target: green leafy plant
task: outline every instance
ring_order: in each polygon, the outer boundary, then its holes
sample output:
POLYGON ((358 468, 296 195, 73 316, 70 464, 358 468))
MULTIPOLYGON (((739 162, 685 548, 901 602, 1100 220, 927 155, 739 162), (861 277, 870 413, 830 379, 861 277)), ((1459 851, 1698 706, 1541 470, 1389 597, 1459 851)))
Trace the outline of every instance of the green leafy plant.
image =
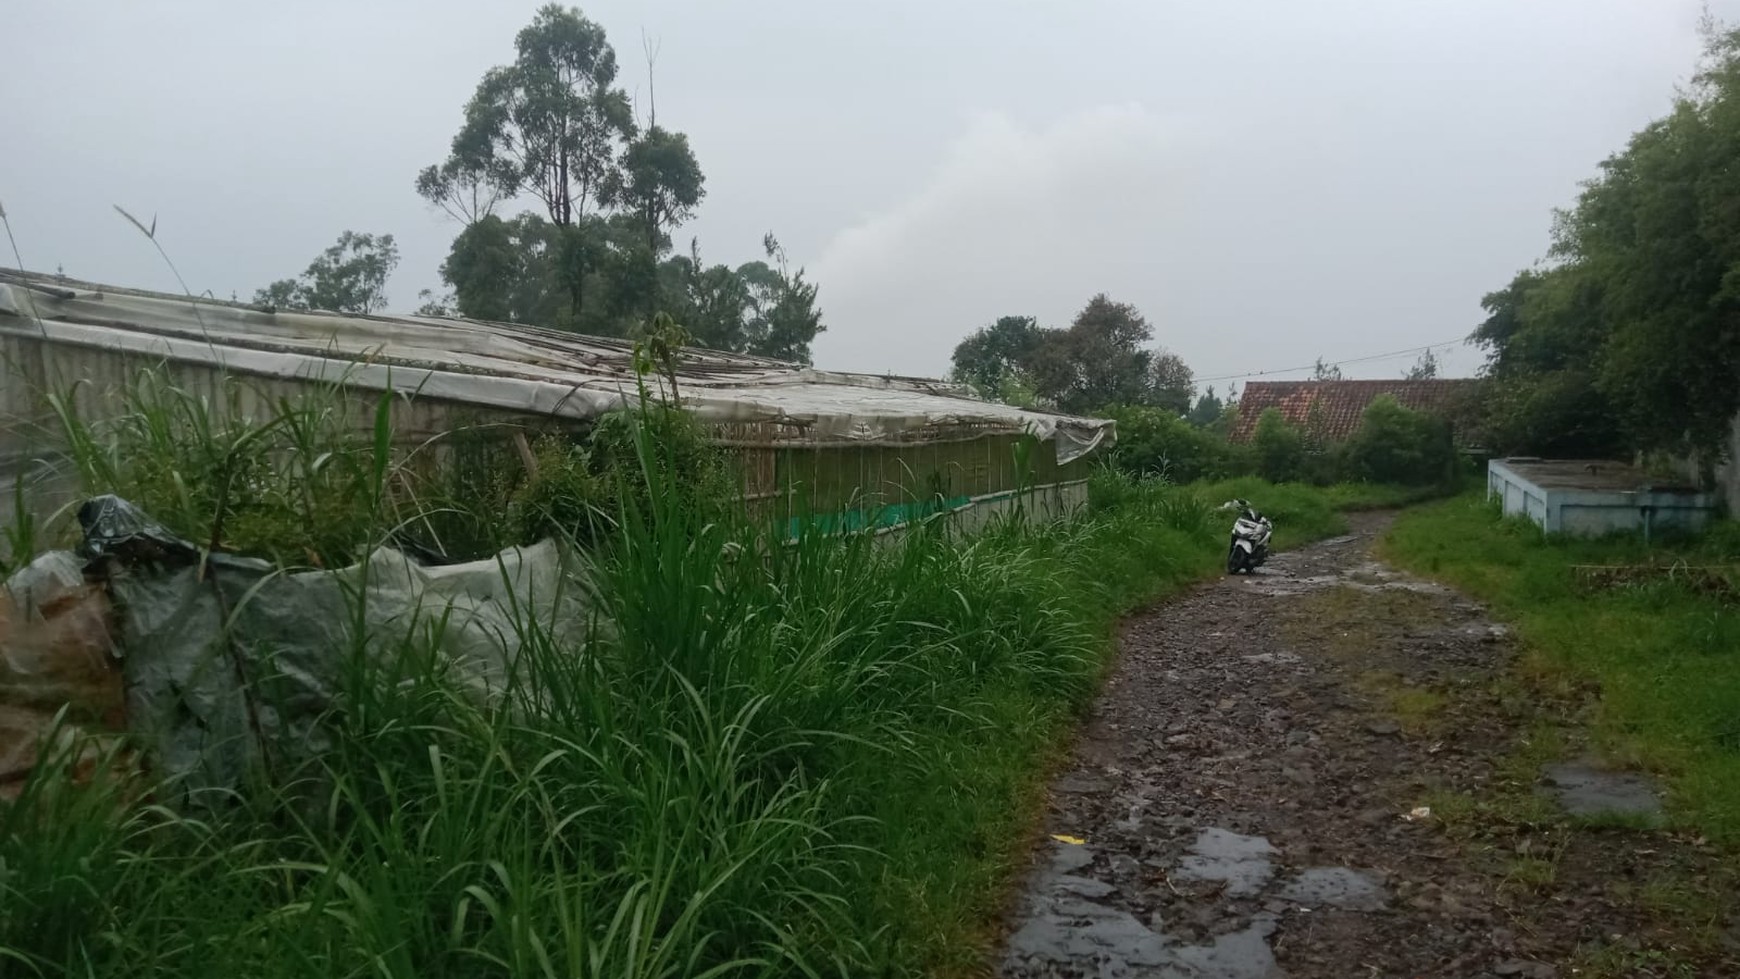
POLYGON ((1456 473, 1458 458, 1448 424, 1430 415, 1402 407, 1392 396, 1384 395, 1375 399, 1363 414, 1361 426, 1345 447, 1346 465, 1353 477, 1373 482, 1407 485, 1448 484, 1456 473))
POLYGON ((1253 446, 1258 476, 1271 481, 1282 482, 1297 480, 1302 476, 1307 456, 1303 434, 1295 427, 1289 424, 1277 409, 1269 408, 1260 415, 1253 436, 1253 446))

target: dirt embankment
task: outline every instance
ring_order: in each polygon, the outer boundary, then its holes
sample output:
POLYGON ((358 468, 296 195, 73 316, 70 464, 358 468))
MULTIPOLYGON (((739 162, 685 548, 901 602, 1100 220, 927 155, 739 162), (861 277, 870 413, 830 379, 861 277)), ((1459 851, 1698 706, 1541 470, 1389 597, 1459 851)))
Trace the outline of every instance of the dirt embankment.
POLYGON ((1582 766, 1575 716, 1583 703, 1545 703, 1513 675, 1511 638, 1481 607, 1440 586, 1401 575, 1373 559, 1370 548, 1389 518, 1365 513, 1351 535, 1275 558, 1256 577, 1221 579, 1128 622, 1117 666, 1083 730, 1072 765, 1056 782, 1033 874, 1016 907, 1000 968, 1006 977, 1142 977, 1240 979, 1373 976, 1740 976, 1740 933, 1734 920, 1734 870, 1700 841, 1666 830, 1650 783, 1582 766))

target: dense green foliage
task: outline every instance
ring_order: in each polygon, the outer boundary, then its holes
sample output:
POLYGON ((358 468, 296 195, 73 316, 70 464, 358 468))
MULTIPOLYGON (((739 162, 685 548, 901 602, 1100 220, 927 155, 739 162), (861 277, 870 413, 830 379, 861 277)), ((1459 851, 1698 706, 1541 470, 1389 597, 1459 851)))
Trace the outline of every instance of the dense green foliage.
POLYGON ((1489 351, 1483 425, 1495 451, 1506 453, 1521 451, 1572 458, 1600 457, 1624 452, 1628 442, 1622 419, 1610 397, 1597 382, 1603 332, 1592 290, 1571 271, 1524 271, 1505 289, 1486 296, 1482 304, 1490 315, 1474 335, 1489 351))
POLYGON ((1304 473, 1306 458, 1306 448, 1304 436, 1298 429, 1287 423, 1278 409, 1270 408, 1262 412, 1253 433, 1252 442, 1256 473, 1266 479, 1278 482, 1301 479, 1304 473))
POLYGON ((1618 762, 1641 765, 1669 776, 1675 817, 1713 840, 1740 845, 1740 658, 1740 611, 1729 598, 1696 588, 1687 574, 1650 573, 1611 588, 1580 588, 1572 569, 1577 565, 1728 566, 1730 589, 1740 584, 1730 572, 1740 555, 1740 525, 1725 522, 1698 539, 1650 546, 1634 535, 1593 541, 1544 536, 1533 523, 1500 519, 1497 510, 1477 498, 1465 497, 1401 515, 1386 544, 1387 554, 1411 569, 1443 579, 1491 606, 1516 626, 1528 652, 1525 667, 1539 683, 1576 690, 1591 680, 1600 690, 1592 721, 1599 749, 1618 762))
POLYGON ((1180 414, 1189 409, 1194 385, 1191 371, 1175 354, 1147 349, 1142 345, 1152 338, 1152 328, 1133 305, 1114 302, 1103 294, 1095 296, 1077 315, 1068 328, 1045 328, 1030 317, 1006 316, 966 337, 955 349, 952 360, 952 377, 994 400, 1032 401, 1067 412, 1084 413, 1119 405, 1152 405, 1180 414))
POLYGON ((1621 447, 1709 452, 1719 444, 1740 406, 1740 175, 1740 31, 1710 24, 1703 64, 1670 112, 1634 135, 1625 149, 1604 161, 1573 207, 1558 214, 1549 266, 1524 272, 1483 302, 1489 316, 1473 337, 1487 347, 1496 398, 1489 407, 1498 449, 1584 455, 1605 454, 1621 447))
POLYGON ((1329 442, 1313 432, 1310 418, 1304 428, 1290 424, 1276 408, 1266 409, 1259 418, 1247 453, 1230 456, 1234 462, 1245 461, 1248 471, 1274 481, 1302 481, 1318 485, 1351 482, 1442 488, 1454 485, 1464 468, 1454 444, 1449 424, 1441 418, 1403 407, 1388 395, 1375 399, 1363 413, 1359 429, 1344 443, 1329 442))
MULTIPOLYGON (((502 701, 476 702, 417 641, 369 658, 359 642, 331 724, 336 748, 305 780, 242 786, 234 798, 196 815, 138 803, 136 785, 67 752, 49 755, 0 814, 0 962, 31 975, 489 976, 915 975, 980 967, 1003 891, 1024 864, 1036 784, 1074 712, 1095 689, 1117 614, 1218 568, 1225 527, 1210 505, 1234 494, 1260 501, 1292 543, 1340 530, 1333 503, 1384 502, 1389 494, 1364 488, 1349 496, 1248 481, 1189 490, 1104 472, 1093 481, 1091 512, 1043 526, 1012 518, 971 539, 929 523, 890 543, 865 535, 804 535, 794 545, 691 487, 702 450, 671 414, 614 418, 576 455, 561 441, 536 446, 541 487, 522 500, 559 526, 590 510, 601 480, 645 489, 615 494, 577 582, 599 617, 587 642, 565 646, 537 622, 522 622, 514 679, 502 701)), ((390 431, 377 430, 362 476, 368 537, 390 524, 375 496, 393 479, 390 431)), ((179 473, 201 501, 229 479, 232 439, 216 433, 217 470, 179 473)))
POLYGON ((322 252, 298 278, 276 281, 257 291, 253 302, 278 308, 303 310, 314 309, 366 315, 380 311, 386 306, 385 283, 400 260, 393 235, 360 234, 345 230, 334 245, 322 252))
POLYGON ((791 268, 771 233, 762 241, 766 258, 733 267, 703 264, 693 242, 688 255, 673 255, 673 234, 695 211, 705 196, 705 177, 685 135, 658 123, 651 104, 645 125, 636 120, 628 95, 618 83, 616 55, 602 28, 576 10, 549 3, 517 37, 514 62, 488 71, 468 104, 446 161, 418 173, 416 191, 463 225, 441 270, 455 312, 468 317, 573 329, 595 335, 628 336, 659 310, 685 324, 699 344, 806 363, 822 324, 815 285, 791 268), (493 213, 498 206, 524 198, 538 202, 543 213, 524 212, 507 220, 493 213))
POLYGON ((1384 395, 1374 400, 1363 413, 1361 426, 1345 447, 1345 471, 1348 476, 1370 482, 1415 485, 1445 485, 1454 478, 1459 463, 1449 424, 1440 418, 1403 407, 1392 396, 1384 395))
MULTIPOLYGON (((633 336, 660 310, 684 323, 697 343, 718 349, 808 363, 811 343, 824 329, 816 285, 791 264, 771 232, 762 241, 763 258, 733 266, 704 264, 693 240, 687 255, 673 254, 673 235, 705 199, 705 177, 685 135, 657 123, 650 110, 643 127, 618 79, 617 57, 602 28, 575 9, 548 3, 516 37, 514 61, 488 70, 470 99, 446 160, 418 172, 415 191, 462 225, 439 270, 448 295, 425 295, 418 313, 527 324, 606 336, 633 336), (505 217, 496 211, 523 200, 540 208, 505 217)), ((256 292, 254 302, 279 308, 371 313, 385 308, 384 283, 399 260, 393 237, 345 233, 298 278, 277 281, 256 292)))
POLYGON ((1003 316, 989 326, 979 329, 960 342, 953 351, 951 376, 958 382, 966 384, 990 400, 1007 401, 1010 388, 1023 382, 1029 364, 1043 343, 1044 333, 1034 318, 1022 316, 1003 316))
MULTIPOLYGON (((1251 472, 1275 482, 1301 481, 1325 486, 1342 480, 1444 487, 1456 480, 1460 466, 1448 421, 1400 406, 1393 398, 1380 398, 1369 406, 1355 435, 1343 444, 1329 438, 1318 401, 1302 426, 1291 425, 1277 409, 1269 409, 1257 420, 1249 444, 1231 443, 1227 435, 1237 407, 1221 400, 1211 386, 1192 404, 1194 385, 1191 371, 1176 355, 1143 347, 1153 331, 1134 308, 1100 295, 1091 300, 1068 329, 1044 329, 1031 317, 1007 316, 965 338, 954 350, 952 377, 987 398, 1025 405, 1037 405, 1114 419, 1118 437, 1107 461, 1128 475, 1185 482, 1251 472)), ((1437 365, 1428 352, 1409 375, 1417 380, 1435 376, 1437 365)), ((1315 372, 1321 380, 1338 377, 1338 370, 1319 361, 1315 372)))
POLYGON ((332 566, 350 561, 377 521, 388 515, 386 481, 380 478, 369 419, 356 417, 353 404, 336 386, 316 389, 297 402, 281 402, 269 418, 248 417, 238 381, 225 383, 219 404, 174 385, 163 371, 142 370, 119 392, 120 410, 94 420, 79 387, 48 397, 60 428, 55 439, 65 445, 84 495, 113 493, 140 505, 180 536, 202 546, 232 547, 292 565, 332 566))
POLYGON ((1219 478, 1249 470, 1248 452, 1187 421, 1168 408, 1135 406, 1109 409, 1102 414, 1117 423, 1117 439, 1109 460, 1120 469, 1137 476, 1160 477, 1176 482, 1192 482, 1200 479, 1219 478))
POLYGON ((1205 428, 1212 426, 1221 421, 1225 412, 1229 405, 1217 395, 1214 387, 1210 384, 1203 394, 1197 397, 1194 407, 1189 412, 1188 419, 1194 425, 1205 428))

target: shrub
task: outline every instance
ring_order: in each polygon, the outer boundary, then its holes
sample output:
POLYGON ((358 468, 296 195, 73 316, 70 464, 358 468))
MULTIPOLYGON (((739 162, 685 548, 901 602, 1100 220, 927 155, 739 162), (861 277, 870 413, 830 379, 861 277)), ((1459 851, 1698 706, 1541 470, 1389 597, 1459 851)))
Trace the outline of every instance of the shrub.
POLYGON ((735 472, 725 451, 709 440, 703 426, 689 413, 650 401, 638 412, 618 412, 603 416, 589 438, 589 457, 592 470, 608 480, 617 496, 616 505, 644 515, 653 512, 655 491, 662 498, 680 495, 684 504, 713 506, 741 496, 735 472))
POLYGON ((1301 477, 1306 459, 1304 438, 1299 429, 1289 424, 1277 409, 1269 408, 1261 414, 1254 434, 1253 443, 1257 474, 1272 482, 1295 481, 1301 477))
POLYGON ((1125 407, 1108 410, 1105 414, 1117 422, 1118 439, 1111 455, 1112 462, 1124 471, 1138 475, 1159 475, 1172 482, 1186 482, 1229 475, 1232 455, 1224 439, 1195 426, 1168 410, 1150 407, 1125 407))
POLYGON ((1328 442, 1317 448, 1308 447, 1301 462, 1298 479, 1315 486, 1324 487, 1347 481, 1351 478, 1347 455, 1347 442, 1328 442))
POLYGON ((1368 481, 1412 485, 1434 485, 1448 482, 1454 477, 1457 456, 1448 424, 1433 416, 1403 407, 1392 396, 1384 395, 1374 400, 1364 413, 1360 429, 1347 444, 1346 456, 1349 475, 1368 481))
POLYGON ((1129 473, 1109 464, 1097 465, 1089 475, 1087 487, 1088 493, 1088 507, 1091 513, 1099 514, 1117 510, 1127 505, 1138 493, 1137 479, 1129 473))
POLYGON ((598 472, 588 447, 556 434, 540 437, 533 446, 534 471, 513 490, 506 513, 514 541, 523 545, 548 537, 569 537, 582 542, 594 541, 607 525, 614 501, 609 480, 598 472))

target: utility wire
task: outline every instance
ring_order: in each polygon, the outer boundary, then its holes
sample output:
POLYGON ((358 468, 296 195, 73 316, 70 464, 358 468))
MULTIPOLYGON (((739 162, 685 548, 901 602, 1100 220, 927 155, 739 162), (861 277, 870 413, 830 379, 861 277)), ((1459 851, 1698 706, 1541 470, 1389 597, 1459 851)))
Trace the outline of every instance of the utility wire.
MULTIPOLYGON (((1452 347, 1466 343, 1464 339, 1460 338, 1417 347, 1385 353, 1347 359, 1322 365, 1326 367, 1334 367, 1385 359, 1417 353, 1442 347, 1452 347)), ((1226 380, 1234 380, 1311 370, 1315 369, 1318 365, 1314 363, 1297 367, 1265 370, 1238 374, 1199 378, 1194 379, 1199 383, 1226 380)))

